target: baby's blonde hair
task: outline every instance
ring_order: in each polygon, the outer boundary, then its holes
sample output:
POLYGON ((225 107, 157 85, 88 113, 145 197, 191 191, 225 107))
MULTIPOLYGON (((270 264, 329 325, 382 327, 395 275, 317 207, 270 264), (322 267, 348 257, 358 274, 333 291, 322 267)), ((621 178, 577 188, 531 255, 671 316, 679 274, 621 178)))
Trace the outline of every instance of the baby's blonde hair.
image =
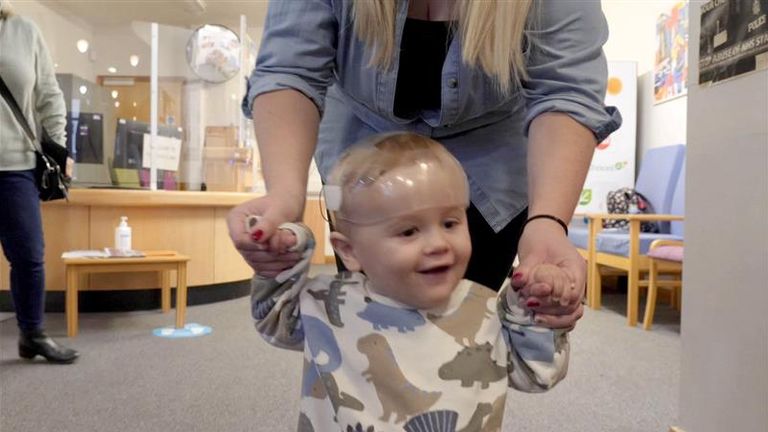
POLYGON ((0 20, 2 20, 14 15, 15 14, 8 0, 0 0, 0 20))
MULTIPOLYGON (((527 78, 524 49, 526 28, 529 24, 533 0, 457 0, 453 14, 458 24, 457 28, 462 39, 462 56, 465 63, 471 66, 478 66, 495 81, 500 91, 507 94, 523 80, 527 78)), ((371 59, 371 65, 385 68, 390 67, 395 50, 400 48, 396 46, 395 35, 395 22, 398 0, 355 0, 352 9, 355 33, 374 53, 371 59)))
POLYGON ((340 191, 340 208, 330 211, 333 224, 338 227, 344 220, 343 214, 350 211, 348 197, 374 185, 381 178, 396 169, 413 166, 423 163, 435 165, 443 174, 460 176, 466 186, 466 176, 460 164, 439 142, 418 134, 407 132, 396 133, 378 134, 360 142, 343 154, 330 173, 327 184, 338 187, 340 191))

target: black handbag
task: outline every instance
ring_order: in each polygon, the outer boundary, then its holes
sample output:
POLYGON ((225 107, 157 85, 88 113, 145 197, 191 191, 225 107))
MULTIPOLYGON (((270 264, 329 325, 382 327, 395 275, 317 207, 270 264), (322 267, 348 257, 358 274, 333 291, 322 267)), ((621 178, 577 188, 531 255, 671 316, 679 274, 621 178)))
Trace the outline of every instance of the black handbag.
POLYGON ((69 152, 65 147, 60 145, 51 139, 43 127, 43 139, 38 142, 19 106, 0 75, 0 92, 13 113, 17 121, 22 127, 33 144, 36 155, 35 176, 39 192, 39 196, 42 201, 49 201, 61 199, 68 199, 68 192, 71 182, 65 171, 69 152))

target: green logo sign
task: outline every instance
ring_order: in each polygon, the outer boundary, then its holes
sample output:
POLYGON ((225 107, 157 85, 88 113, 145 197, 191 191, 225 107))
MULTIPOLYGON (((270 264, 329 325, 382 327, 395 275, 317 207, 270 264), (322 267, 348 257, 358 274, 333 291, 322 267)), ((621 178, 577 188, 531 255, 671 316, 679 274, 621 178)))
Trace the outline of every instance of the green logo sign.
POLYGON ((587 205, 591 202, 592 198, 592 189, 583 189, 580 196, 579 205, 587 205))

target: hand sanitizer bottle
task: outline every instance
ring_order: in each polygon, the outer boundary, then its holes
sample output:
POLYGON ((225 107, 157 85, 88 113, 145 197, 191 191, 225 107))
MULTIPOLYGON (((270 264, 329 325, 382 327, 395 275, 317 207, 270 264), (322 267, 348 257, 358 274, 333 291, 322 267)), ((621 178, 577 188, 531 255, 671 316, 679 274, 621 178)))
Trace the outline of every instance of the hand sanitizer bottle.
POLYGON ((126 251, 131 249, 131 227, 127 223, 127 216, 121 216, 121 221, 119 225, 115 230, 115 249, 122 251, 126 251))

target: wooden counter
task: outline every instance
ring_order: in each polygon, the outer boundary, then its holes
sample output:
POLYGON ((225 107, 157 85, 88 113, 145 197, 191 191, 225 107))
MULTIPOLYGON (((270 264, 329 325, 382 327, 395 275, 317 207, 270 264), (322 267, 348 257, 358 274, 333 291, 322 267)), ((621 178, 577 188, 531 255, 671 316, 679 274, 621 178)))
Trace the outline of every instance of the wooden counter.
MULTIPOLYGON (((122 216, 127 216, 132 230, 132 248, 142 250, 174 250, 191 258, 188 270, 188 283, 190 287, 246 280, 252 276, 252 271, 232 245, 226 225, 226 216, 231 208, 256 196, 250 193, 221 192, 161 191, 106 189, 73 189, 68 203, 62 200, 42 204, 45 239, 46 286, 48 290, 65 290, 64 265, 60 257, 63 251, 112 247, 114 243, 114 230, 122 216)), ((91 275, 81 285, 81 290, 130 289, 156 288, 160 285, 155 274, 124 274, 114 275, 91 275)), ((325 262, 324 253, 325 221, 321 216, 316 197, 308 197, 303 221, 312 229, 318 243, 312 263, 325 262)), ((0 290, 9 290, 9 266, 3 257, 0 261, 0 290)))

